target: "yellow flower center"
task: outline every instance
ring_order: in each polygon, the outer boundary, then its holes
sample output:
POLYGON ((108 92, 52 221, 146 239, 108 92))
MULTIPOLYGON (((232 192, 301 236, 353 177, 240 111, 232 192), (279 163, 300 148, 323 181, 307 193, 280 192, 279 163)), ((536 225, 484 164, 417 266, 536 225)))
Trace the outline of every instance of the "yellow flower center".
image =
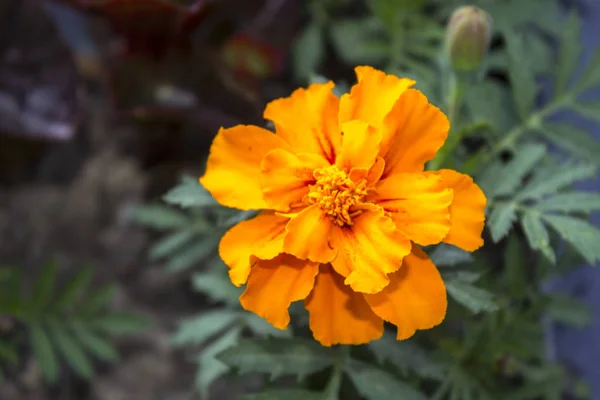
POLYGON ((352 181, 346 172, 334 165, 317 169, 313 173, 316 183, 310 186, 310 190, 307 199, 308 203, 318 205, 338 226, 353 225, 352 218, 363 212, 365 203, 363 201, 367 194, 367 182, 365 178, 357 182, 352 181))

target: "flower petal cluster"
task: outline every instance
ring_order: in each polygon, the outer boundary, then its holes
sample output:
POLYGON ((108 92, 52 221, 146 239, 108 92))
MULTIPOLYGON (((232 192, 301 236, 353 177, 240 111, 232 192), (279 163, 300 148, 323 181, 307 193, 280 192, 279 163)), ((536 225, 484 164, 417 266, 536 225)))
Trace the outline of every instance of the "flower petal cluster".
POLYGON ((447 306, 446 290, 438 270, 420 247, 445 242, 472 252, 481 246, 486 197, 470 177, 451 170, 425 171, 424 167, 446 140, 449 128, 448 118, 420 92, 412 88, 416 81, 386 74, 371 67, 356 67, 358 80, 349 93, 339 98, 332 93, 333 83, 317 84, 295 91, 290 97, 275 100, 267 105, 263 116, 274 123, 276 134, 256 126, 239 126, 220 130, 212 145, 205 175, 199 180, 221 205, 244 210, 263 210, 254 218, 240 223, 229 230, 220 241, 219 254, 229 267, 230 280, 237 286, 247 284, 240 300, 243 307, 265 318, 277 328, 285 329, 291 320, 287 309, 292 302, 303 300, 310 315, 309 324, 315 338, 324 345, 366 343, 382 336, 384 320, 397 325, 397 339, 406 339, 420 329, 429 329, 444 320, 447 306))

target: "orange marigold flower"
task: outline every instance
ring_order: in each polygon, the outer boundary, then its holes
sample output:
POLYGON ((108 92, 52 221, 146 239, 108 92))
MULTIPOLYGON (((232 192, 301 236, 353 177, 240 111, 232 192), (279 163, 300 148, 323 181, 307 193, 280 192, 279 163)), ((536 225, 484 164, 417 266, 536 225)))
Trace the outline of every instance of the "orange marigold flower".
POLYGON ((416 83, 365 66, 356 68, 358 83, 339 100, 332 92, 333 83, 314 84, 306 89, 298 89, 290 97, 275 100, 267 105, 264 116, 275 124, 276 134, 256 126, 239 126, 220 130, 212 145, 205 175, 199 180, 222 205, 244 210, 257 209, 264 210, 254 218, 234 226, 222 238, 219 249, 234 285, 248 284, 240 300, 243 307, 265 318, 277 328, 286 329, 290 319, 288 308, 293 301, 304 300, 310 315, 310 327, 316 339, 324 345, 365 343, 382 336, 384 319, 398 327, 397 339, 409 338, 419 329, 428 329, 442 322, 446 312, 447 302, 445 287, 438 270, 419 246, 446 242, 471 252, 481 246, 486 197, 470 177, 451 170, 424 171, 425 162, 433 158, 447 137, 449 122, 439 109, 431 105, 423 94, 411 87, 416 83))

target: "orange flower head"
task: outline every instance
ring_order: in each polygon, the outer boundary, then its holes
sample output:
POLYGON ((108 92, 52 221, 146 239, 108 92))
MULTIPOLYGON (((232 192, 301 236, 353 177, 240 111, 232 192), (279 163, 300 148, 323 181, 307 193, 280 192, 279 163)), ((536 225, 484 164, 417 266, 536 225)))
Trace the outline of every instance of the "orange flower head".
POLYGON ((220 241, 219 253, 228 267, 232 284, 247 286, 239 301, 243 307, 266 319, 277 328, 285 329, 291 320, 287 309, 292 302, 303 300, 310 315, 310 327, 315 338, 324 345, 366 343, 382 336, 384 320, 397 325, 397 339, 409 339, 417 330, 428 329, 441 323, 446 313, 447 302, 445 286, 437 269, 420 247, 445 242, 472 252, 481 246, 486 197, 470 177, 451 170, 424 171, 425 163, 433 158, 446 139, 449 128, 448 119, 417 90, 410 88, 416 83, 365 66, 356 68, 358 80, 349 93, 338 99, 332 92, 333 83, 317 84, 295 91, 290 97, 275 100, 267 105, 263 116, 275 124, 275 133, 256 126, 239 126, 220 130, 212 144, 205 175, 199 180, 221 205, 245 210, 262 210, 258 215, 231 228, 220 241))

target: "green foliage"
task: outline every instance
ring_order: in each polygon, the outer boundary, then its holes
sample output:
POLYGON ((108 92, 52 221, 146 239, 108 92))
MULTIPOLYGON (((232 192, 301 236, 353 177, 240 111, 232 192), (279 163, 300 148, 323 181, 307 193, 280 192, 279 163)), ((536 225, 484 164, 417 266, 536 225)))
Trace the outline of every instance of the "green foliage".
POLYGON ((1 270, 0 289, 0 314, 23 325, 24 336, 15 325, 9 330, 11 339, 0 341, 0 366, 14 364, 20 360, 16 351, 20 338, 24 338, 32 352, 46 380, 54 384, 60 376, 62 360, 79 376, 90 379, 94 373, 94 358, 112 362, 117 361, 120 355, 109 339, 110 335, 135 334, 147 326, 147 321, 137 315, 116 313, 108 310, 115 290, 111 285, 95 289, 91 288, 92 274, 91 268, 83 268, 62 284, 58 284, 60 276, 57 262, 48 262, 41 271, 30 291, 26 290, 27 285, 20 269, 6 267, 1 270))

